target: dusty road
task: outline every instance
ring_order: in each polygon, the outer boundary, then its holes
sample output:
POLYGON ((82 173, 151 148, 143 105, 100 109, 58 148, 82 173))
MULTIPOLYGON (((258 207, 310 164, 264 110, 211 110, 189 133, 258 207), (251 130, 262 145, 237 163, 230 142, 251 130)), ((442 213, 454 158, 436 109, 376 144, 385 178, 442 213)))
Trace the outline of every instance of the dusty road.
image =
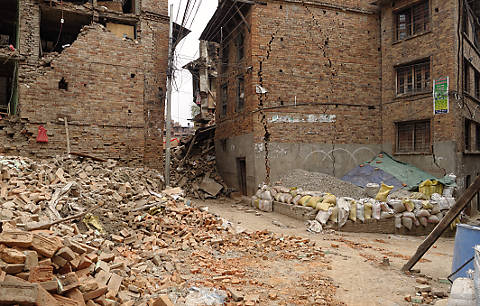
MULTIPOLYGON (((337 232, 326 234, 315 234, 307 232, 304 222, 287 217, 276 213, 252 212, 252 208, 245 205, 238 200, 208 200, 194 202, 194 206, 207 206, 210 211, 249 231, 267 230, 280 234, 293 235, 308 238, 324 251, 330 265, 329 269, 307 262, 302 266, 292 268, 297 269, 316 269, 324 275, 330 276, 337 287, 336 298, 348 305, 410 305, 403 299, 407 295, 414 295, 417 276, 406 275, 399 270, 414 252, 424 237, 416 237, 378 234, 348 233, 337 232), (385 266, 380 263, 385 255, 389 258, 390 266, 385 266)), ((440 290, 448 292, 448 285, 439 282, 439 278, 445 278, 450 274, 454 242, 453 238, 441 238, 416 266, 427 278, 431 278, 430 284, 434 290, 440 290)), ((279 278, 288 278, 289 274, 278 270, 279 278)))

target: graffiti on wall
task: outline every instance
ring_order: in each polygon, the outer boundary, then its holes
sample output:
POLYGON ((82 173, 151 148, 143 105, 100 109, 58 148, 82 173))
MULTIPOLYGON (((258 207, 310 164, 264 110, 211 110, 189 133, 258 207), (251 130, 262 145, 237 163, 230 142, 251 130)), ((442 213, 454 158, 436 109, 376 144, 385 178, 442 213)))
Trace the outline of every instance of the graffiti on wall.
POLYGON ((268 123, 333 123, 336 119, 336 115, 320 114, 310 114, 288 113, 284 113, 280 114, 272 114, 268 119, 268 123))

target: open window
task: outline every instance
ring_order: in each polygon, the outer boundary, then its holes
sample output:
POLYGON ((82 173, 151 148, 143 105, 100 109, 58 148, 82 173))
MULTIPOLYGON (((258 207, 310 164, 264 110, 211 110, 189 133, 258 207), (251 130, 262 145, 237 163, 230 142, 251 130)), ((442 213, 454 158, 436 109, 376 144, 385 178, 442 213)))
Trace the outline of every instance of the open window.
POLYGON ((83 26, 91 24, 91 15, 79 14, 63 11, 56 9, 47 8, 43 7, 41 13, 40 35, 41 41, 42 53, 57 52, 61 52, 75 41, 83 26))
POLYGON ((18 1, 12 0, 2 0, 2 5, 0 23, 0 47, 11 45, 17 47, 17 39, 18 17, 18 1))
POLYGON ((13 104, 15 99, 16 73, 16 65, 15 61, 8 61, 0 64, 0 113, 6 113, 13 112, 14 109, 13 104))
POLYGON ((244 77, 245 76, 241 75, 237 77, 237 111, 241 110, 244 108, 245 100, 245 94, 244 77))

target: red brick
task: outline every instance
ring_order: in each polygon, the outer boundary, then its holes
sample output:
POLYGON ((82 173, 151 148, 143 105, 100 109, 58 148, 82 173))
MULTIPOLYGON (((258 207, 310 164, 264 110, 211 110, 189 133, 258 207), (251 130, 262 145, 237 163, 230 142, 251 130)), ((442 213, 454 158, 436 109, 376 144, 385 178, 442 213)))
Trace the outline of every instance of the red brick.
POLYGON ((33 239, 33 235, 32 234, 28 232, 18 231, 5 231, 1 233, 0 234, 0 243, 2 243, 12 247, 18 247, 27 248, 31 246, 32 244, 33 239))
POLYGON ((51 266, 39 266, 32 268, 30 271, 30 275, 28 281, 34 283, 50 281, 53 279, 53 267, 51 266))
POLYGON ((61 246, 56 240, 47 238, 42 236, 39 234, 33 234, 33 238, 32 247, 38 253, 44 256, 49 258, 53 257, 55 253, 61 246))
POLYGON ((86 292, 83 294, 84 300, 87 301, 92 300, 99 297, 107 292, 107 287, 105 286, 98 288, 97 289, 92 291, 86 292))

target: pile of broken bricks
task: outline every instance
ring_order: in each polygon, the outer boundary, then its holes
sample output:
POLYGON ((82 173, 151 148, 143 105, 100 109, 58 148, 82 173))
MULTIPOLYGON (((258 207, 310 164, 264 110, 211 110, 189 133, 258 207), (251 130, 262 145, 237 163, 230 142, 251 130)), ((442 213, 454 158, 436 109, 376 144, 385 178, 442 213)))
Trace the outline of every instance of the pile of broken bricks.
POLYGON ((172 180, 178 186, 185 190, 186 194, 200 199, 211 198, 227 194, 228 189, 222 178, 217 172, 215 152, 215 146, 213 140, 210 138, 195 141, 194 136, 188 136, 181 140, 182 144, 174 149, 172 155, 172 163, 171 172, 172 180), (191 145, 192 141, 195 144, 191 145))
POLYGON ((180 188, 163 189, 162 175, 152 169, 119 167, 114 161, 100 162, 63 156, 47 160, 32 160, 20 157, 0 157, 0 271, 0 304, 75 305, 170 305, 170 300, 177 305, 187 305, 193 288, 211 288, 225 293, 227 305, 276 303, 281 301, 302 300, 308 296, 332 304, 335 288, 330 281, 316 271, 312 277, 322 285, 309 287, 302 283, 290 294, 262 283, 258 279, 271 277, 269 270, 259 270, 254 266, 259 263, 316 261, 326 267, 327 263, 323 252, 307 239, 288 236, 278 236, 268 232, 247 233, 244 229, 208 212, 207 208, 190 207, 180 188), (64 222, 67 218, 86 212, 90 213, 64 222))
MULTIPOLYGON (((448 298, 448 294, 446 291, 438 289, 432 289, 431 283, 432 279, 431 277, 421 274, 419 270, 412 270, 407 274, 412 274, 417 276, 415 279, 416 284, 415 289, 415 295, 408 295, 404 297, 404 300, 413 304, 413 305, 428 304, 435 304, 437 301, 448 298)), ((440 283, 448 284, 449 286, 450 282, 446 279, 444 280, 439 280, 440 283)))
MULTIPOLYGON (((132 285, 128 286, 129 291, 120 291, 124 277, 127 262, 112 253, 100 250, 90 245, 76 241, 75 238, 66 237, 62 238, 50 231, 40 231, 28 232, 19 230, 6 223, 3 227, 3 231, 0 235, 0 304, 70 305, 116 305, 118 302, 133 305, 133 299, 135 295, 140 296, 138 289, 133 289, 132 285)), ((168 297, 160 296, 156 300, 163 301, 168 301, 168 297)), ((153 305, 162 305, 152 300, 153 305)))

